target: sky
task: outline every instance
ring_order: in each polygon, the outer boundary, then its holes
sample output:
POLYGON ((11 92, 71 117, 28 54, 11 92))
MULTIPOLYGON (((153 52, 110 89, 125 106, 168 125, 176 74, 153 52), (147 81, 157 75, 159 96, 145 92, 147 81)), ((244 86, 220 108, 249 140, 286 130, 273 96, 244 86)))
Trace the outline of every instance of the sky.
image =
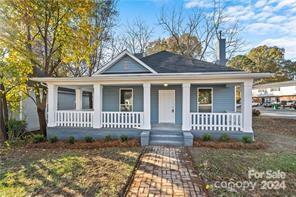
MULTIPOLYGON (((240 35, 246 43, 243 50, 247 51, 252 48, 260 45, 277 46, 285 49, 285 57, 288 59, 296 60, 296 0, 232 0, 234 1, 224 0, 225 7, 225 11, 228 17, 239 20, 240 25, 244 28, 240 35)), ((155 39, 166 36, 159 26, 157 26, 157 18, 162 8, 165 7, 181 6, 184 12, 190 12, 190 9, 200 8, 205 9, 210 8, 211 4, 211 0, 119 0, 118 5, 118 9, 119 13, 118 18, 120 22, 120 27, 123 28, 127 21, 132 22, 135 18, 139 18, 144 21, 150 26, 153 27, 153 38, 155 39)))

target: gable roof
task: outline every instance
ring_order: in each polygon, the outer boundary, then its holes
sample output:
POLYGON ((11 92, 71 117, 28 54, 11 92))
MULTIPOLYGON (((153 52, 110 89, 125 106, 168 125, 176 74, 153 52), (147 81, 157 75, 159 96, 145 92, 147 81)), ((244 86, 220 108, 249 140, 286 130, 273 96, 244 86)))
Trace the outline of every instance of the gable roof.
POLYGON ((218 64, 203 61, 192 58, 190 58, 170 52, 166 51, 162 51, 142 58, 140 60, 157 72, 160 73, 190 73, 211 72, 229 72, 242 71, 237 69, 236 69, 225 66, 218 64))
POLYGON ((116 63, 121 59, 126 56, 128 56, 134 60, 142 66, 148 70, 152 73, 157 73, 157 72, 142 61, 126 50, 125 50, 120 53, 114 58, 104 66, 96 73, 98 74, 102 74, 106 70, 116 63))

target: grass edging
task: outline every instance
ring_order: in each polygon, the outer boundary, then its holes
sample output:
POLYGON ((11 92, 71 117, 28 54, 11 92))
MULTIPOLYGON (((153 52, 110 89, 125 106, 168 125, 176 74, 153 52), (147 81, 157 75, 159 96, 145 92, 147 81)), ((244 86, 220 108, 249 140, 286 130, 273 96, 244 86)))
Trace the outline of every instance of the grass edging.
POLYGON ((146 151, 146 147, 142 148, 141 152, 138 157, 135 165, 130 176, 129 176, 127 181, 125 185, 118 194, 121 197, 123 197, 127 195, 127 193, 129 190, 134 179, 136 171, 138 168, 140 164, 140 159, 146 151))
MULTIPOLYGON (((191 165, 194 172, 195 173, 197 174, 201 182, 201 184, 204 186, 200 189, 204 190, 202 191, 205 192, 206 196, 210 196, 208 194, 208 190, 206 188, 206 182, 205 178, 198 173, 199 172, 195 167, 193 158, 191 154, 191 151, 189 151, 189 147, 184 147, 186 152, 187 152, 188 158, 189 159, 191 163, 190 165, 191 165)), ((182 155, 181 157, 183 157, 182 155)))

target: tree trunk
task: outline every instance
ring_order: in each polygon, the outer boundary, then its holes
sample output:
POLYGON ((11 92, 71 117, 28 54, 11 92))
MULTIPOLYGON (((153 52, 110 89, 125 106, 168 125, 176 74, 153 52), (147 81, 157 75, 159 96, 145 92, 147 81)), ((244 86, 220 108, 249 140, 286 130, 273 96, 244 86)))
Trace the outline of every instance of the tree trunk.
POLYGON ((6 104, 7 106, 7 103, 3 101, 7 99, 5 98, 4 100, 5 94, 3 93, 4 91, 4 87, 1 83, 0 86, 0 138, 4 138, 2 139, 7 140, 8 138, 6 126, 5 115, 4 109, 8 107, 6 106, 7 107, 3 106, 6 104))
POLYGON ((46 127, 47 129, 46 119, 46 115, 45 108, 43 108, 39 106, 37 106, 37 110, 39 121, 40 130, 41 132, 44 136, 45 137, 47 136, 46 127))

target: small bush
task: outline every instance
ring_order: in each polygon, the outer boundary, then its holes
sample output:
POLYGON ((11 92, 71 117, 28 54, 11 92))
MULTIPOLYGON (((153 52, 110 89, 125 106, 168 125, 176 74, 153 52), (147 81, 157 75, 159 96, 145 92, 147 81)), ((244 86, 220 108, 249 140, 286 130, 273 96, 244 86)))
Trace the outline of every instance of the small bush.
POLYGON ((58 141, 58 137, 56 136, 52 137, 49 139, 50 144, 51 143, 56 143, 58 141))
POLYGON ((24 133, 25 135, 27 125, 26 121, 22 120, 18 120, 12 119, 10 121, 9 119, 7 123, 8 135, 8 139, 12 141, 23 139, 24 133))
POLYGON ((242 142, 247 143, 252 143, 252 137, 250 136, 243 136, 242 138, 242 142))
POLYGON ((219 140, 221 141, 225 141, 223 142, 229 141, 230 138, 229 138, 228 134, 224 133, 220 136, 219 140))
POLYGON ((33 142, 36 143, 44 142, 45 141, 45 137, 44 136, 40 134, 37 134, 33 136, 33 142))
POLYGON ((70 136, 68 139, 68 141, 70 144, 74 144, 75 142, 75 137, 74 136, 70 136))
POLYGON ((111 135, 106 135, 104 140, 107 141, 111 141, 112 139, 111 135))
POLYGON ((91 143, 94 142, 94 138, 90 136, 87 136, 84 138, 87 143, 91 143))
POLYGON ((260 110, 257 109, 253 109, 252 112, 253 116, 260 116, 261 113, 260 110))
POLYGON ((211 134, 204 134, 202 138, 203 141, 210 141, 212 138, 211 134))
POLYGON ((128 136, 126 135, 121 135, 120 138, 121 141, 124 142, 128 141, 128 136))

